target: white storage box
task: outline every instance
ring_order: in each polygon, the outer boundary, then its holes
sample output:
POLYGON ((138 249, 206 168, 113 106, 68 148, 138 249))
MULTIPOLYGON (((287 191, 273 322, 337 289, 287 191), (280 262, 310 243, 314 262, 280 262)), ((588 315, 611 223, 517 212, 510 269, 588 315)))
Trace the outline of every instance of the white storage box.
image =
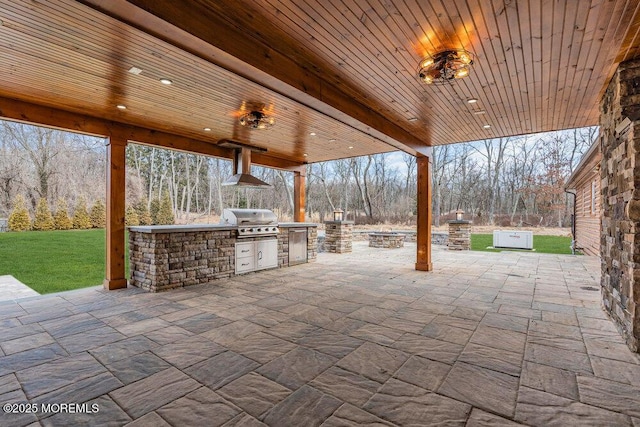
POLYGON ((533 233, 530 231, 520 231, 498 230, 493 231, 493 246, 496 248, 532 249, 533 249, 533 233))

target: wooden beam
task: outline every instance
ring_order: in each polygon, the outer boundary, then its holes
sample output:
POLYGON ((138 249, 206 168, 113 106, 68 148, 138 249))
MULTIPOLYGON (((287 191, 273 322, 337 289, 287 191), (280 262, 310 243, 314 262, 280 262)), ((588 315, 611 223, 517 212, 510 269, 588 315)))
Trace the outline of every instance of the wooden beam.
POLYGON ((125 173, 126 157, 126 138, 122 136, 110 136, 107 148, 107 165, 106 220, 106 275, 103 285, 106 290, 113 290, 127 287, 127 280, 125 274, 125 207, 126 177, 125 173))
POLYGON ((415 265, 415 270, 432 271, 431 242, 432 208, 431 195, 431 171, 430 158, 426 156, 418 156, 417 159, 417 254, 417 261, 415 265))
POLYGON ((273 47, 265 44, 259 37, 233 25, 224 18, 224 13, 218 13, 214 8, 227 8, 223 3, 217 5, 185 0, 80 0, 80 2, 182 49, 265 87, 382 141, 398 149, 414 155, 418 153, 425 154, 429 142, 415 136, 379 112, 382 108, 370 108, 336 86, 324 80, 320 72, 313 72, 273 47))
POLYGON ((297 171, 294 171, 294 222, 305 222, 306 188, 306 166, 297 171))
MULTIPOLYGON (((115 134, 127 141, 192 153, 222 158, 231 160, 233 156, 233 150, 218 146, 212 141, 199 140, 118 122, 114 122, 94 117, 52 108, 8 98, 0 97, 0 118, 31 124, 55 128, 61 130, 81 133, 99 137, 109 137, 115 134)), ((252 158, 252 163, 262 166, 287 170, 297 170, 302 164, 286 159, 277 158, 265 153, 253 153, 252 158)))

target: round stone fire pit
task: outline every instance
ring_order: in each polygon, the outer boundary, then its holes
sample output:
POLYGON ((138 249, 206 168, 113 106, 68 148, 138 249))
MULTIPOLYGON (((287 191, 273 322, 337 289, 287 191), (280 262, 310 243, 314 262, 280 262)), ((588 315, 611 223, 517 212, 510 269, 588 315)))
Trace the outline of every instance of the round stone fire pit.
POLYGON ((382 248, 400 248, 404 246, 405 235, 403 234, 391 232, 375 232, 373 233, 369 233, 369 247, 382 248))

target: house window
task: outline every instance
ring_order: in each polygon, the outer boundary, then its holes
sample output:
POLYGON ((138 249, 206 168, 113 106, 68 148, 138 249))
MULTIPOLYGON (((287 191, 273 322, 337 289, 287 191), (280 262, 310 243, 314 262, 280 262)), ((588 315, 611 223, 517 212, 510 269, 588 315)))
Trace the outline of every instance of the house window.
POLYGON ((591 214, 594 215, 596 214, 597 187, 597 183, 595 179, 592 181, 591 190, 591 214))

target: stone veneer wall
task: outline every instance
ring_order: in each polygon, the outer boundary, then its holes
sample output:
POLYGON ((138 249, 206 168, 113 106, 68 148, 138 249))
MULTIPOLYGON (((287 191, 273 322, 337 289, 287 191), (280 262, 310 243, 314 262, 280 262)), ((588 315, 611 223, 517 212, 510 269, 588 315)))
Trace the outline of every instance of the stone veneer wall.
POLYGON ((307 262, 312 262, 317 259, 318 249, 318 238, 317 227, 309 227, 307 230, 307 262))
MULTIPOLYGON (((369 234, 377 232, 388 232, 401 234, 405 236, 404 242, 416 242, 417 234, 415 231, 397 230, 398 231, 391 230, 387 231, 365 230, 353 230, 353 241, 362 241, 369 240, 369 234)), ((431 240, 432 244, 437 245, 446 245, 448 241, 448 232, 432 231, 431 236, 431 240)))
POLYGON ((401 234, 393 233, 369 233, 369 247, 380 248, 399 248, 404 247, 405 235, 401 234))
POLYGON ((449 224, 448 243, 447 244, 449 250, 470 250, 471 221, 450 221, 449 224))
MULTIPOLYGON (((235 243, 237 242, 235 230, 218 230, 216 231, 200 231, 157 233, 149 233, 130 231, 129 236, 130 251, 131 285, 153 292, 162 291, 185 286, 207 283, 219 279, 235 276, 235 243)), ((278 237, 278 267, 289 267, 288 250, 288 227, 281 227, 278 237)), ((301 226, 307 229, 307 262, 314 262, 317 257, 317 227, 301 226)), ((256 240, 251 238, 245 241, 256 240)))
POLYGON ((601 255, 602 275, 601 280, 603 304, 632 350, 638 351, 640 336, 640 227, 638 227, 640 219, 640 61, 636 60, 620 64, 602 99, 600 107, 600 140, 602 152, 602 161, 600 170, 603 211, 601 238, 601 255), (628 118, 630 126, 624 126, 624 120, 628 118))
POLYGON ((206 283, 216 279, 225 278, 234 275, 235 267, 235 230, 226 230, 222 231, 203 231, 197 232, 151 233, 129 232, 131 278, 130 283, 135 286, 154 292, 191 285, 206 283))
MULTIPOLYGON (((280 227, 278 237, 278 267, 289 267, 289 227, 280 227)), ((305 227, 307 230, 307 262, 313 262, 317 259, 318 249, 318 240, 317 227, 305 227)))
POLYGON ((335 253, 347 253, 352 252, 353 230, 353 222, 349 221, 325 221, 325 237, 324 248, 326 252, 335 253))

